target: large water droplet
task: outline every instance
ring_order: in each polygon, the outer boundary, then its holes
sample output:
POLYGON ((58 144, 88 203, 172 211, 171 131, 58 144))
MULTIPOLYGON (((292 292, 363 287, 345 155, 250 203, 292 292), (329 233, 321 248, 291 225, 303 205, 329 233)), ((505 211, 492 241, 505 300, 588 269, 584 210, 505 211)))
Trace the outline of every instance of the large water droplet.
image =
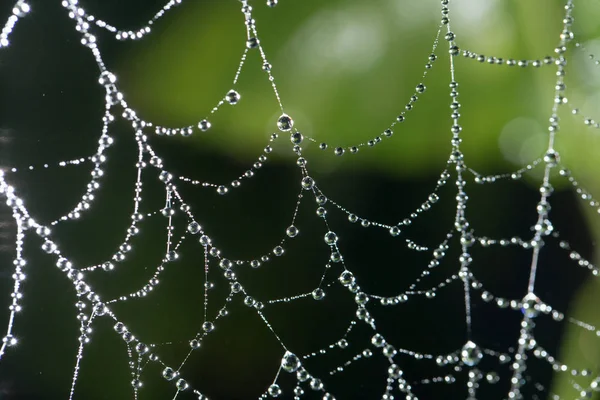
POLYGON ((269 395, 274 398, 279 397, 282 393, 282 391, 279 385, 277 384, 273 384, 269 387, 268 391, 269 395))
POLYGON ((292 118, 286 114, 282 114, 279 118, 277 122, 277 125, 280 130, 286 132, 291 130, 294 124, 294 122, 292 118))
POLYGON ((330 231, 326 233, 324 237, 325 242, 329 245, 333 245, 337 243, 338 239, 337 234, 336 234, 333 232, 330 231))
POLYGON ((309 177, 310 176, 306 176, 302 179, 301 183, 302 187, 306 190, 310 190, 311 189, 314 187, 314 182, 313 178, 309 177))
POLYGON ((225 99, 229 104, 234 105, 238 103, 241 97, 241 96, 238 92, 234 90, 230 90, 227 94, 225 98, 225 99))
POLYGON ((182 391, 187 389, 188 387, 189 389, 189 385, 184 379, 180 379, 176 382, 176 386, 179 391, 182 391))
POLYGON ((297 236, 299 232, 298 228, 293 225, 291 225, 286 229, 286 233, 288 237, 292 238, 297 236))
POLYGON ((201 231, 201 227, 197 222, 193 221, 188 226, 188 231, 192 234, 196 234, 200 232, 201 231))
POLYGON ((198 123, 198 128, 202 131, 206 131, 211 128, 211 124, 208 120, 204 119, 198 123))
POLYGON ((296 372, 300 367, 301 363, 298 357, 294 354, 290 352, 286 352, 286 353, 282 359, 281 364, 282 368, 286 371, 290 373, 296 372))
POLYGON ((169 381, 173 380, 176 376, 177 378, 178 373, 170 367, 167 367, 163 369, 162 374, 163 378, 169 381))
POLYGON ((532 318, 536 317, 539 314, 541 301, 534 293, 529 293, 522 299, 522 311, 527 317, 532 318))
POLYGON ((461 359, 464 364, 468 366, 472 367, 478 364, 482 358, 483 354, 479 347, 472 341, 468 341, 463 347, 461 351, 461 359))

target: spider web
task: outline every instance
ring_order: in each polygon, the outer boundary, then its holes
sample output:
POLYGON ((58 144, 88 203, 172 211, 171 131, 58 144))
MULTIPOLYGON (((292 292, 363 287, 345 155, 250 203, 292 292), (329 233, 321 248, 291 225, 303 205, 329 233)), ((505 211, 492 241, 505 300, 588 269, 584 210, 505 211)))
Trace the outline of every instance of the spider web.
MULTIPOLYGON (((50 288, 44 299, 63 296, 65 280, 70 288, 67 312, 77 317, 75 346, 67 390, 46 391, 37 398, 69 397, 110 398, 246 398, 260 387, 259 398, 509 398, 562 398, 549 390, 551 372, 579 377, 570 381, 574 398, 590 398, 600 387, 600 378, 591 366, 571 366, 558 360, 556 344, 541 334, 571 323, 595 337, 600 333, 593 325, 567 315, 536 288, 550 246, 596 276, 600 270, 558 233, 550 209, 554 181, 565 181, 595 211, 600 205, 562 164, 554 143, 561 109, 566 109, 583 124, 599 128, 600 124, 571 107, 566 95, 567 52, 585 50, 574 38, 573 0, 566 1, 554 55, 522 61, 463 50, 452 28, 452 1, 441 1, 441 20, 432 36, 431 53, 423 61, 423 74, 398 115, 377 135, 352 144, 325 143, 307 135, 287 112, 264 44, 270 39, 259 34, 260 23, 253 18, 253 5, 241 0, 239 19, 247 34, 239 41, 242 54, 229 92, 192 125, 175 127, 147 121, 127 101, 127 90, 105 62, 100 39, 124 41, 151 40, 154 24, 179 6, 183 0, 169 0, 139 30, 123 30, 94 16, 76 0, 61 1, 82 47, 95 61, 104 106, 95 148, 78 158, 46 164, 4 168, 0 177, 0 191, 14 222, 13 264, 4 266, 12 280, 7 326, 0 351, 3 364, 28 348, 26 330, 37 330, 50 337, 33 354, 43 358, 42 350, 56 342, 47 326, 28 326, 26 301, 31 292, 27 286, 51 259, 53 280, 59 273, 62 284, 50 288), (445 166, 427 192, 409 196, 413 209, 391 221, 361 214, 359 204, 329 195, 327 178, 312 170, 307 150, 312 145, 337 158, 393 145, 393 137, 428 96, 427 76, 434 68, 448 71, 450 151, 445 166), (487 176, 471 168, 461 148, 461 108, 458 57, 499 68, 551 69, 556 73, 545 150, 540 158, 511 173, 487 176), (262 153, 240 174, 214 182, 180 172, 168 155, 172 140, 188 140, 215 130, 215 120, 226 106, 244 102, 247 93, 235 89, 248 68, 262 68, 277 104, 278 115, 262 153), (491 238, 479 233, 468 216, 470 187, 486 188, 518 181, 535 169, 540 174, 532 229, 517 237, 491 238), (87 182, 69 210, 46 221, 47 208, 56 208, 52 201, 28 196, 26 173, 48 169, 85 171, 87 182), (284 229, 255 226, 270 241, 267 247, 256 247, 234 226, 222 227, 213 222, 219 210, 240 219, 253 212, 251 199, 241 206, 228 202, 256 184, 269 193, 269 202, 256 207, 276 214, 284 229), (493 249, 527 254, 528 263, 514 279, 524 283, 524 293, 510 297, 495 292, 493 282, 485 283, 474 266, 495 261, 485 254, 493 249), (119 204, 105 204, 103 191, 125 191, 126 186, 105 184, 112 173, 133 184, 133 200, 128 192, 119 204), (270 157, 280 150, 294 153, 292 167, 265 168, 270 157), (68 244, 77 223, 91 230, 82 251, 68 244), (502 339, 490 340, 488 323, 497 318, 514 330, 500 329, 502 339), (413 331, 428 324, 428 336, 435 337, 424 352, 413 331), (95 236, 111 236, 110 256, 103 255, 95 236), (244 373, 250 377, 245 388, 223 388, 244 373), (157 300, 159 294, 191 304, 187 309, 157 300), (112 221, 110 230, 90 228, 90 223, 101 223, 107 214, 112 221), (412 256, 381 256, 380 246, 412 256), (440 333, 459 319, 459 334, 440 333), (169 326, 181 324, 185 329, 170 338, 169 326), (422 234, 417 227, 430 224, 441 227, 422 234), (126 377, 126 385, 113 384, 111 376, 126 377), (91 358, 107 364, 95 369, 86 361, 91 358), (210 191, 212 200, 197 197, 200 190, 210 191), (387 276, 385 269, 407 269, 387 276), (84 252, 97 261, 84 263, 84 252), (122 292, 123 280, 134 289, 122 292), (123 164, 110 167, 113 157, 123 164), (102 381, 96 387, 85 379, 102 381), (213 369, 226 375, 216 379, 213 369), (86 392, 92 386, 103 393, 86 392), (244 350, 255 359, 246 360, 244 350)), ((13 48, 13 31, 36 10, 26 2, 17 0, 0 35, 0 52, 13 48)), ((60 192, 80 183, 76 174, 48 184, 60 192)), ((277 0, 268 0, 267 5, 277 10, 277 0)), ((6 376, 21 372, 15 367, 6 376)))

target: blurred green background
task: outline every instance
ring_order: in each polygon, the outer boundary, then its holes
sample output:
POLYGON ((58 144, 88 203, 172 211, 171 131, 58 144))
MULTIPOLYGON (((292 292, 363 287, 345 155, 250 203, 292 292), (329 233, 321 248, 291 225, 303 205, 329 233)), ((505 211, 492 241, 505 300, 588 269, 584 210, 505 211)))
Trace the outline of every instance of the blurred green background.
MULTIPOLYGON (((283 105, 301 133, 332 145, 326 152, 306 140, 304 150, 310 172, 326 195, 362 217, 394 224, 415 210, 432 190, 450 154, 449 63, 446 41, 441 40, 433 68, 421 79, 440 20, 439 1, 359 0, 282 0, 272 9, 262 1, 251 1, 261 44, 271 64, 283 105), (383 132, 403 109, 418 82, 428 87, 390 139, 352 155, 333 156, 333 147, 363 143, 383 132)), ((32 13, 16 27, 10 48, 0 52, 0 167, 36 165, 91 155, 100 132, 104 98, 96 67, 58 1, 31 0, 32 13)), ((136 42, 118 42, 108 34, 97 34, 106 64, 115 74, 130 106, 143 118, 162 125, 188 126, 205 117, 230 88, 245 44, 245 30, 238 0, 186 1, 157 23, 151 36, 136 42)), ((455 57, 461 105, 462 147, 468 165, 483 174, 510 173, 542 156, 547 146, 547 123, 553 100, 555 69, 495 66, 455 57)), ((79 336, 73 287, 39 251, 39 240, 28 237, 25 244, 28 264, 24 309, 14 328, 21 343, 0 362, 1 399, 67 399, 79 336)), ((257 51, 250 51, 236 87, 242 98, 236 106, 224 105, 211 119, 212 129, 189 138, 148 136, 170 171, 210 182, 228 182, 242 174, 261 153, 276 125, 279 109, 257 51)), ((182 185, 181 190, 197 218, 229 259, 251 259, 270 251, 291 221, 300 175, 284 133, 262 170, 227 197, 218 196, 214 190, 182 185)), ((212 399, 253 399, 265 391, 277 371, 282 350, 262 321, 237 298, 229 307, 230 313, 182 368, 182 375, 212 399)), ((539 59, 552 54, 562 27, 564 1, 451 0, 451 24, 460 48, 504 58, 539 59)), ((182 243, 179 260, 166 270, 158 287, 148 298, 122 303, 114 310, 141 339, 156 346, 164 362, 178 364, 203 321, 203 254, 193 239, 182 243)), ((129 223, 135 174, 135 146, 131 129, 121 121, 110 126, 116 144, 109 150, 105 178, 94 210, 76 222, 66 223, 53 230, 61 247, 78 266, 99 263, 114 254, 129 223)), ((380 330, 399 347, 425 353, 446 354, 461 348, 465 341, 463 290, 455 283, 430 300, 415 298, 394 309, 370 305, 380 330)), ((366 291, 390 296, 405 290, 428 264, 429 255, 409 251, 384 232, 349 224, 344 214, 329 205, 328 221, 338 234, 346 262, 366 291)), ((564 164, 591 194, 600 194, 598 130, 584 126, 582 116, 598 113, 600 70, 584 51, 569 47, 566 83, 570 106, 581 108, 582 115, 573 117, 564 106, 555 145, 564 164)), ((319 283, 329 253, 321 238, 326 228, 315 215, 314 200, 305 197, 296 222, 302 234, 287 247, 287 255, 255 271, 239 270, 240 281, 260 302, 310 291, 319 283)), ((285 344, 297 354, 308 354, 340 339, 355 311, 347 293, 334 284, 322 302, 307 299, 265 307, 265 315, 285 344)), ((477 234, 493 238, 532 235, 541 167, 519 179, 487 185, 466 184, 470 198, 467 216, 477 234)), ((592 325, 600 325, 595 305, 600 296, 596 281, 558 248, 558 241, 549 239, 542 253, 536 293, 552 306, 592 325)), ((126 350, 108 320, 98 319, 83 361, 74 398, 114 399, 131 398, 126 350)), ((37 221, 48 222, 72 208, 89 178, 87 167, 57 168, 9 175, 37 221)), ((112 273, 90 273, 87 278, 108 298, 138 289, 148 279, 165 251, 165 220, 159 215, 145 221, 130 257, 112 273)), ((492 293, 515 300, 524 296, 531 254, 523 249, 473 247, 473 273, 492 293)), ((553 224, 578 252, 592 261, 600 227, 596 210, 581 202, 564 178, 554 177, 553 224)), ((574 369, 588 368, 598 376, 599 348, 596 335, 578 327, 541 318, 535 332, 538 343, 574 369)), ((325 382, 338 399, 380 398, 385 388, 385 360, 379 355, 357 362, 325 382)), ((482 347, 503 351, 516 344, 521 313, 488 305, 473 298, 474 340, 482 347)), ((466 398, 466 372, 437 367, 433 362, 398 358, 409 382, 453 373, 456 384, 414 385, 422 399, 466 398)), ((453 226, 455 186, 449 183, 440 193, 441 201, 407 230, 408 237, 423 245, 435 247, 453 226)), ((89 12, 120 27, 132 28, 151 17, 163 3, 155 0, 89 0, 81 3, 89 12)), ((578 397, 572 381, 588 386, 590 379, 554 373, 545 363, 531 359, 526 398, 547 398, 548 389, 566 399, 578 397), (540 392, 531 383, 540 381, 546 389, 540 392)), ((600 51, 597 2, 576 0, 574 35, 591 52, 600 51)), ((357 328, 348 339, 351 346, 305 362, 320 377, 368 347, 369 329, 357 328)), ((0 293, 9 301, 15 228, 5 207, 2 216, 0 293)), ((160 369, 150 364, 143 373, 140 399, 172 398, 175 389, 159 377, 160 369)), ((507 393, 509 367, 484 359, 481 370, 497 370, 503 380, 493 385, 482 382, 479 398, 500 399, 507 393)), ((145 213, 164 207, 164 193, 150 169, 144 179, 145 213)), ((435 285, 459 270, 456 239, 445 260, 423 287, 435 285)), ((226 295, 227 283, 212 264, 211 279, 216 286, 209 298, 209 314, 214 318, 226 295)), ((295 382, 284 375, 280 382, 288 399, 295 382)), ((339 264, 325 274, 332 281, 339 273, 339 264)), ((0 7, 1 17, 10 15, 10 4, 0 7)), ((180 214, 178 235, 187 224, 180 214)))

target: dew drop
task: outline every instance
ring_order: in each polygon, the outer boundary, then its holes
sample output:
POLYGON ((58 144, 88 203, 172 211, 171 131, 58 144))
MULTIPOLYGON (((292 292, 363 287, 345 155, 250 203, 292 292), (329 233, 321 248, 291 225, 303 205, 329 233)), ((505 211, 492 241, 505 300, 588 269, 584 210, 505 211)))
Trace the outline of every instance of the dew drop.
POLYGON ((248 39, 246 43, 247 48, 252 49, 258 47, 259 43, 259 41, 257 38, 253 37, 252 37, 248 39))
POLYGON ((310 176, 306 176, 302 179, 301 184, 301 185, 305 190, 309 190, 313 188, 314 186, 314 182, 313 178, 309 177, 310 176))
POLYGON ((354 280, 354 278, 353 273, 347 270, 341 273, 339 277, 339 280, 342 285, 347 286, 351 284, 354 280))
POLYGON ((461 359, 464 364, 470 367, 477 365, 483 357, 483 354, 478 346, 472 341, 468 341, 461 350, 461 359))
POLYGON ((189 223, 187 228, 189 233, 193 234, 197 234, 201 231, 201 227, 197 222, 193 221, 194 222, 189 223))
POLYGON ((321 300, 325 297, 325 293, 323 289, 319 288, 316 289, 312 291, 312 297, 316 300, 321 300))
POLYGON ((292 144, 298 145, 302 143, 304 138, 303 139, 303 135, 299 132, 295 132, 290 135, 290 140, 292 144))
POLYGON ((534 293, 529 293, 522 299, 522 311, 527 317, 532 318, 536 317, 539 314, 541 301, 534 293))
POLYGON ((225 99, 229 104, 234 105, 238 103, 241 97, 241 96, 238 92, 234 90, 230 90, 226 95, 225 99))
POLYGON ((338 239, 337 234, 336 234, 333 232, 330 231, 325 234, 324 239, 327 245, 334 245, 337 243, 338 239))
POLYGON ((180 392, 189 388, 189 384, 183 379, 179 379, 176 383, 176 387, 180 392))
POLYGON ((281 364, 282 368, 287 372, 292 373, 298 371, 301 365, 300 359, 294 354, 288 351, 289 352, 286 352, 282 359, 281 364))
POLYGON ((291 130, 294 124, 294 122, 292 118, 286 114, 282 114, 278 119, 277 124, 278 128, 282 131, 286 132, 291 130))
POLYGON ((17 340, 14 336, 9 334, 4 337, 3 336, 2 342, 6 344, 7 347, 11 347, 16 345, 18 341, 17 340))
POLYGON ((282 393, 282 391, 279 385, 277 384, 273 384, 268 388, 268 392, 271 397, 275 398, 279 397, 282 393))
POLYGON ((290 225, 286 230, 286 235, 291 238, 293 238, 297 236, 299 232, 298 228, 293 225, 290 225))
POLYGON ((175 371, 170 367, 167 367, 163 369, 162 374, 163 378, 169 381, 173 380, 174 378, 178 376, 178 373, 175 371))
POLYGON ((211 124, 208 120, 204 119, 205 120, 201 120, 198 124, 198 128, 202 131, 204 132, 211 128, 211 124))
POLYGON ((394 226, 389 229, 390 236, 396 237, 401 233, 400 229, 396 226, 394 226))
POLYGON ((202 328, 205 332, 212 332, 214 329, 215 328, 213 323, 208 321, 203 323, 202 328))

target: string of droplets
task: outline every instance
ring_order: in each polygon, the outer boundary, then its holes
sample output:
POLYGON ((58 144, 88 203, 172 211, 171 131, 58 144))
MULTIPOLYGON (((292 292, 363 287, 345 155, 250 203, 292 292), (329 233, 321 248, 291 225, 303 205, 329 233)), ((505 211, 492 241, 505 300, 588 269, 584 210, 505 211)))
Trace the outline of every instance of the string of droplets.
MULTIPOLYGON (((362 146, 373 147, 382 142, 383 139, 392 137, 394 132, 393 129, 396 124, 404 122, 406 119, 406 114, 413 109, 414 105, 422 94, 426 92, 426 86, 422 83, 417 84, 413 93, 410 97, 404 109, 389 126, 383 133, 364 143, 362 142, 354 145, 346 146, 333 146, 325 142, 320 142, 319 147, 322 151, 332 147, 334 148, 333 153, 337 156, 341 156, 348 152, 351 154, 356 154, 362 146)), ((440 29, 437 33, 434 40, 431 53, 428 57, 428 60, 420 81, 424 82, 428 72, 433 66, 438 57, 436 51, 439 43, 440 29)), ((305 137, 313 143, 318 143, 318 141, 314 138, 307 136, 305 137)))
MULTIPOLYGON (((0 355, 4 354, 5 348, 16 344, 17 340, 11 333, 15 315, 22 309, 18 301, 21 297, 20 284, 25 278, 23 268, 26 264, 22 256, 23 240, 26 231, 35 228, 35 233, 45 239, 42 250, 57 257, 57 266, 72 280, 79 299, 76 303, 82 332, 70 397, 73 397, 85 344, 89 343, 92 321, 98 316, 106 315, 115 320, 115 332, 120 335, 127 345, 135 397, 141 384, 142 362, 144 356, 149 353, 147 362, 158 362, 164 367, 162 376, 169 381, 173 381, 178 392, 190 389, 190 385, 180 375, 179 371, 193 350, 197 349, 201 338, 214 330, 215 323, 207 320, 206 311, 202 331, 189 343, 192 349, 177 370, 162 362, 157 353, 151 352, 159 346, 155 344, 145 345, 120 321, 106 303, 102 302, 100 296, 86 283, 82 270, 75 269, 69 260, 62 256, 57 244, 52 241, 50 229, 46 226, 37 223, 29 215, 22 199, 16 195, 14 187, 8 184, 3 173, 0 177, 0 192, 6 196, 8 206, 12 207, 17 224, 17 233, 15 266, 13 299, 7 333, 0 350, 0 355), (83 299, 87 300, 92 306, 92 311, 89 315, 84 312, 88 304, 83 299), (138 363, 132 360, 138 356, 138 363)), ((134 111, 126 106, 124 95, 115 88, 116 77, 107 71, 102 61, 94 40, 90 39, 88 31, 90 27, 84 23, 83 18, 86 14, 75 7, 76 0, 62 3, 70 12, 71 17, 77 20, 77 30, 83 34, 82 44, 90 48, 102 72, 100 80, 107 90, 107 113, 104 127, 115 119, 109 112, 112 106, 121 105, 124 109, 123 117, 132 121, 140 153, 137 164, 138 178, 134 200, 136 210, 132 216, 132 226, 128 229, 126 241, 138 232, 135 224, 143 219, 137 211, 141 198, 141 170, 145 168, 144 153, 151 155, 150 164, 161 170, 159 177, 166 187, 166 207, 160 212, 168 218, 166 255, 164 262, 174 262, 178 257, 176 250, 184 239, 185 234, 177 244, 173 244, 172 231, 175 200, 179 202, 181 211, 187 214, 191 221, 187 227, 190 234, 199 234, 205 253, 220 259, 219 264, 231 286, 231 293, 225 300, 229 303, 238 292, 244 295, 244 304, 255 309, 285 350, 280 369, 291 373, 296 372, 298 384, 294 391, 296 398, 303 394, 301 383, 309 381, 310 389, 323 392, 323 399, 332 399, 333 395, 325 391, 325 385, 320 379, 309 374, 298 357, 289 351, 275 332, 263 313, 264 304, 248 294, 236 277, 233 268, 244 261, 230 261, 222 257, 220 253, 212 244, 212 240, 204 234, 188 206, 181 197, 159 158, 147 143, 147 139, 140 128, 144 128, 144 122, 136 117, 134 111)), ((403 377, 403 372, 393 360, 399 354, 406 354, 418 359, 433 359, 433 356, 397 348, 375 330, 375 320, 370 314, 366 306, 371 296, 361 290, 352 272, 348 269, 338 246, 338 236, 330 228, 326 218, 326 209, 322 207, 324 211, 321 216, 328 230, 323 239, 331 250, 331 262, 342 266, 343 270, 339 277, 339 282, 355 295, 357 321, 362 321, 376 332, 370 342, 375 348, 379 348, 390 363, 384 400, 393 398, 394 386, 409 399, 416 399, 411 386, 403 377)), ((466 322, 470 336, 470 289, 479 290, 484 286, 475 279, 469 267, 472 260, 466 249, 475 242, 465 215, 467 196, 463 190, 465 183, 461 174, 467 170, 460 148, 459 102, 456 82, 454 76, 453 58, 451 57, 452 82, 450 87, 453 101, 451 105, 453 124, 451 130, 453 134, 450 162, 456 164, 458 193, 455 229, 459 233, 463 252, 459 259, 462 268, 456 278, 463 281, 465 293, 466 322)), ((555 105, 550 127, 551 137, 549 149, 544 159, 546 166, 546 174, 541 190, 542 200, 538 209, 539 220, 535 227, 536 234, 530 243, 536 255, 542 245, 541 238, 553 232, 548 217, 547 199, 552 191, 549 181, 548 170, 558 165, 558 155, 552 148, 553 133, 558 129, 556 106, 567 102, 563 96, 564 86, 561 73, 564 59, 562 55, 566 50, 565 42, 573 36, 561 33, 561 46, 557 47, 559 75, 555 105)), ((555 370, 568 371, 568 366, 559 363, 538 345, 530 346, 533 337, 530 327, 523 327, 519 348, 514 356, 513 368, 518 379, 514 379, 509 398, 519 398, 521 385, 526 381, 522 374, 525 370, 524 352, 533 350, 534 354, 551 364, 555 370)), ((457 363, 470 369, 468 386, 470 396, 476 397, 477 382, 481 379, 480 371, 473 369, 485 355, 497 355, 493 350, 481 348, 469 339, 461 349, 444 357, 451 363, 457 363)), ((532 283, 537 260, 532 265, 532 277, 529 294, 521 301, 495 298, 498 308, 507 305, 516 310, 523 310, 524 318, 530 325, 540 312, 547 313, 553 310, 533 294, 532 283)), ((270 80, 282 110, 281 102, 263 50, 260 46, 254 20, 251 16, 251 7, 243 0, 242 8, 248 28, 247 49, 259 48, 270 80)), ((103 175, 100 165, 104 162, 103 151, 112 144, 112 140, 107 134, 105 128, 101 137, 99 151, 91 160, 95 165, 92 174, 92 183, 88 185, 88 192, 100 188, 98 180, 103 175)), ((303 175, 302 190, 312 191, 319 205, 323 206, 328 200, 308 174, 305 163, 298 162, 303 175)), ((446 39, 449 43, 449 51, 452 57, 459 55, 459 49, 454 42, 455 35, 450 31, 448 1, 442 0, 442 24, 447 26, 446 39)), ((8 35, 23 12, 26 3, 19 1, 12 15, 7 24, 10 28, 5 36, 8 44, 8 35)), ((293 120, 284 113, 278 120, 278 128, 285 133, 293 130, 293 120)), ((56 224, 64 220, 78 218, 79 212, 91 208, 79 202, 73 212, 51 224, 56 224)), ((301 157, 302 136, 296 131, 292 131, 291 137, 295 152, 301 157)), ((264 396, 278 397, 283 393, 277 382, 278 374, 264 396)), ((367 348, 353 360, 371 357, 374 353, 367 348)), ((128 297, 142 297, 148 295, 151 289, 143 289, 128 297)), ((573 4, 569 0, 567 7, 566 27, 571 24, 570 13, 573 4)), ((299 234, 293 223, 286 232, 290 238, 299 234)), ((229 314, 223 306, 214 321, 229 314)), ((130 248, 127 243, 117 258, 121 259, 130 248)), ((274 255, 283 255, 283 247, 275 246, 274 255)), ((324 293, 312 292, 316 300, 324 298, 324 293)), ((494 299, 489 292, 481 297, 484 301, 494 299)), ((552 312, 553 317, 558 320, 564 318, 561 313, 552 312)), ((436 251, 440 254, 446 249, 445 241, 436 251)), ((294 214, 294 221, 300 204, 300 194, 294 214)), ((598 386, 597 379, 590 384, 591 390, 598 386)), ((515 244, 524 245, 529 242, 518 239, 515 244)), ((350 328, 339 342, 345 343, 350 328)), ((438 382, 439 377, 419 382, 438 382)), ((326 354, 326 348, 311 355, 326 354)), ((393 227, 375 223, 390 230, 391 235, 393 227)), ((388 306, 396 302, 381 299, 388 306)), ((445 377, 445 381, 454 382, 454 377, 445 377)), ((500 360, 507 360, 507 355, 499 355, 500 360)), ((207 257, 204 264, 207 271, 209 262, 207 257)), ((200 399, 205 397, 199 392, 195 391, 200 399)), ((83 201, 94 200, 88 196, 83 201)), ((275 5, 277 1, 271 1, 269 5, 275 5)), ((125 302, 127 296, 118 299, 125 302)), ((572 185, 577 186, 576 181, 572 180, 572 185)), ((209 287, 207 279, 205 289, 209 287)), ((205 311, 207 299, 205 295, 205 311)), ((162 264, 157 270, 162 270, 162 264)))
MULTIPOLYGON (((77 5, 76 14, 88 23, 92 23, 99 27, 108 31, 114 34, 117 40, 137 40, 142 38, 150 33, 152 25, 162 17, 164 16, 166 12, 183 2, 183 0, 169 0, 143 27, 139 28, 134 31, 130 30, 121 30, 87 12, 86 10, 79 5, 79 0, 64 0, 62 4, 66 7, 77 5)), ((91 36, 86 35, 88 40, 91 36)), ((89 24, 87 28, 89 30, 89 24)))
POLYGON ((31 9, 30 5, 24 0, 18 0, 15 4, 12 10, 12 15, 10 16, 0 32, 0 48, 9 46, 9 37, 18 21, 29 13, 31 9))

